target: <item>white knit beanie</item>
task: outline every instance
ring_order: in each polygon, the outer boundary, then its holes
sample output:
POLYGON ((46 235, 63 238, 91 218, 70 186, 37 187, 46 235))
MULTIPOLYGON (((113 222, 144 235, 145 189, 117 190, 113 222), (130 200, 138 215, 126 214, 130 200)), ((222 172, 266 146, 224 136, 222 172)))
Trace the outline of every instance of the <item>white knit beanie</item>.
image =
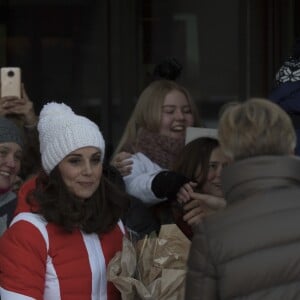
POLYGON ((50 102, 50 103, 44 105, 40 113, 38 125, 40 148, 43 168, 48 175, 67 155, 76 150, 83 147, 92 146, 100 149, 102 161, 105 153, 105 143, 102 135, 97 125, 93 122, 85 117, 77 115, 73 112, 71 108, 63 103, 50 102))

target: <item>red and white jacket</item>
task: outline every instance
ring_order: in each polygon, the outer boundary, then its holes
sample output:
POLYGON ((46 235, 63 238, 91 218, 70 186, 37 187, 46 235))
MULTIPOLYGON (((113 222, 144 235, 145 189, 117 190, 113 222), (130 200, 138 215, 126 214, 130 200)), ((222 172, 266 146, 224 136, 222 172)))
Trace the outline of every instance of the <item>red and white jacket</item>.
POLYGON ((28 212, 21 212, 14 218, 10 227, 0 239, 0 287, 1 300, 84 300, 112 300, 121 299, 120 294, 112 283, 107 282, 106 274, 107 264, 116 253, 121 250, 123 237, 125 230, 121 220, 110 233, 99 235, 94 233, 86 234, 78 229, 71 233, 64 232, 59 226, 47 222, 42 216, 28 212))

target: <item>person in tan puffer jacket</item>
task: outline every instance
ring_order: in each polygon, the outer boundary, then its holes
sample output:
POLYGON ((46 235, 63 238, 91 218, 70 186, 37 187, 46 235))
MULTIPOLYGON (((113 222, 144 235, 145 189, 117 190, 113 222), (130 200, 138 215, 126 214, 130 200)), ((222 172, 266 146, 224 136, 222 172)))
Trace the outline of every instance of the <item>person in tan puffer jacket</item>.
POLYGON ((185 298, 189 300, 244 299, 285 300, 300 299, 300 159, 293 155, 296 142, 296 136, 290 118, 279 106, 266 99, 250 99, 242 103, 234 104, 224 109, 219 124, 219 141, 224 152, 233 162, 223 169, 221 177, 227 208, 208 217, 196 228, 189 254, 185 298))

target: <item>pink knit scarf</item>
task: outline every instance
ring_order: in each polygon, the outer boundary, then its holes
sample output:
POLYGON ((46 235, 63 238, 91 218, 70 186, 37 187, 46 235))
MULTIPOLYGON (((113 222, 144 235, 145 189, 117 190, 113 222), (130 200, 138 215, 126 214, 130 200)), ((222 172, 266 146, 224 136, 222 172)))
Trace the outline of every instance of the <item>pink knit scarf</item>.
POLYGON ((184 139, 177 139, 165 136, 143 129, 139 134, 135 144, 133 145, 128 145, 124 146, 123 150, 133 153, 140 152, 147 156, 151 160, 163 168, 171 169, 179 153, 184 146, 184 139))

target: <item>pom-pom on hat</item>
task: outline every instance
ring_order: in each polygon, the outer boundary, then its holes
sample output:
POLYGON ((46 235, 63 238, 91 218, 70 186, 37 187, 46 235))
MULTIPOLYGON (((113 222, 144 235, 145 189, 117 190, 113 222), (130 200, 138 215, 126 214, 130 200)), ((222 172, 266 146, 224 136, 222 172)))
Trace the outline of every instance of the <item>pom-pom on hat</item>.
POLYGON ((83 147, 92 146, 101 150, 101 158, 103 162, 105 151, 105 143, 102 135, 97 125, 86 117, 76 115, 71 108, 63 103, 50 102, 50 103, 44 105, 40 113, 38 125, 42 165, 46 173, 49 174, 67 155, 76 150, 83 147))
POLYGON ((163 61, 156 65, 154 69, 153 74, 154 79, 162 79, 173 80, 175 81, 180 77, 182 69, 182 66, 176 58, 172 57, 168 57, 163 60, 163 61))
POLYGON ((22 133, 20 128, 11 120, 5 117, 0 117, 0 143, 13 142, 17 144, 22 148, 24 147, 24 142, 22 133))

